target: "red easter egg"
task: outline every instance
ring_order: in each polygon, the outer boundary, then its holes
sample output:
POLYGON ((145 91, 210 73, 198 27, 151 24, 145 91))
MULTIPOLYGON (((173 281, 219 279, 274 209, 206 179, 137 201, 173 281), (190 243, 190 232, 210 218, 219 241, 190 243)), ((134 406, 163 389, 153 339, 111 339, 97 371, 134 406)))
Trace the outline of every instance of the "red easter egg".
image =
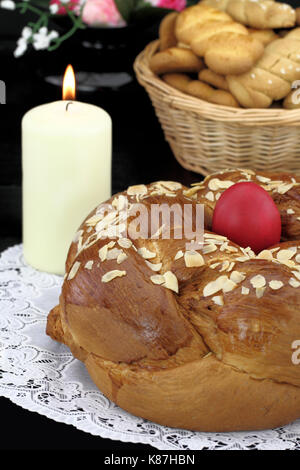
POLYGON ((279 242, 281 234, 281 220, 279 211, 270 195, 260 186, 252 182, 241 182, 233 185, 224 192, 219 199, 216 204, 213 215, 212 228, 213 232, 220 234, 225 236, 242 247, 246 247, 250 246, 253 251, 257 253, 279 242))

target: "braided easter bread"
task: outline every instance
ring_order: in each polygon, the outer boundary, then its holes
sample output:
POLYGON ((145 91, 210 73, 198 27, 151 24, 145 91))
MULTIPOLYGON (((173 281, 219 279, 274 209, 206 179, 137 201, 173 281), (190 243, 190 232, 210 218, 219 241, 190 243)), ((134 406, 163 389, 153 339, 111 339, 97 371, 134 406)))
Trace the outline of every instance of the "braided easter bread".
POLYGON ((214 7, 230 15, 235 20, 242 24, 250 26, 257 29, 266 29, 287 28, 295 26, 296 20, 296 12, 289 4, 281 3, 271 0, 202 0, 201 5, 204 5, 214 7))
MULTIPOLYGON (((196 205, 198 201, 212 202, 207 189, 215 195, 235 178, 255 179, 265 185, 272 185, 269 181, 260 179, 247 170, 215 175, 190 189, 173 182, 160 182, 132 187, 108 201, 109 207, 102 204, 92 212, 82 224, 71 245, 66 264, 66 272, 59 304, 48 315, 47 332, 53 339, 67 344, 75 356, 84 362, 94 382, 107 397, 129 412, 164 425, 202 431, 221 431, 269 428, 285 424, 300 416, 300 369, 291 359, 293 342, 300 339, 300 298, 299 265, 300 251, 297 242, 285 242, 257 256, 249 249, 241 248, 222 236, 206 231, 202 251, 189 251, 186 247, 187 238, 179 239, 171 231, 171 240, 159 237, 163 230, 162 224, 154 237, 133 239, 129 233, 125 238, 121 235, 133 220, 130 211, 128 218, 121 217, 125 202, 132 208, 136 202, 143 205, 148 211, 141 211, 141 220, 145 222, 153 204, 196 205), (118 239, 113 233, 117 223, 123 224, 118 239)), ((277 183, 278 195, 291 198, 296 215, 298 201, 293 199, 295 184, 290 176, 284 193, 280 189, 284 182, 277 183)))

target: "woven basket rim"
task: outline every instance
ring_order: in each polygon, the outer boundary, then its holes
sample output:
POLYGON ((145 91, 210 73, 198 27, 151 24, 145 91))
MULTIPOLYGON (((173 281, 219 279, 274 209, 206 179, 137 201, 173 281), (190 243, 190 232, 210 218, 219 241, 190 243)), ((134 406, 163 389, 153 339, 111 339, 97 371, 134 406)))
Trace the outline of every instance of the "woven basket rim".
POLYGON ((204 118, 216 121, 224 121, 227 123, 241 124, 241 127, 246 126, 272 125, 277 126, 300 126, 300 109, 292 110, 273 108, 264 109, 256 108, 246 109, 229 107, 210 103, 199 98, 188 95, 174 88, 155 75, 149 68, 149 61, 152 56, 157 51, 159 44, 159 39, 148 44, 144 50, 136 57, 134 64, 134 69, 139 83, 146 88, 153 87, 160 91, 166 103, 174 109, 193 112, 204 118))

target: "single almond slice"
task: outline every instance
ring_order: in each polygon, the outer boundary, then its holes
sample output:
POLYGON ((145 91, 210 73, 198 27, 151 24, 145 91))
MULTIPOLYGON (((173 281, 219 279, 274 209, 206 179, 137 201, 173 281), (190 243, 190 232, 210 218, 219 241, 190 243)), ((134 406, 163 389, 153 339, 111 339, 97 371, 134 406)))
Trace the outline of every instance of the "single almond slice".
POLYGON ((160 270, 162 267, 162 263, 157 263, 155 264, 150 262, 146 260, 145 261, 146 263, 150 268, 152 270, 155 272, 160 271, 160 270))
POLYGON ((170 272, 172 271, 167 271, 164 275, 165 282, 164 282, 163 286, 177 293, 178 293, 178 282, 177 278, 174 273, 170 272))
POLYGON ((248 295, 250 291, 250 289, 244 286, 242 286, 241 293, 243 295, 248 295))
POLYGON ((237 271, 233 271, 230 276, 230 280, 236 283, 239 283, 243 281, 246 277, 245 273, 237 271))
POLYGON ((271 251, 269 250, 264 250, 260 252, 257 256, 258 259, 271 260, 273 259, 273 256, 271 251))
POLYGON ((185 263, 186 267, 199 267, 204 265, 205 263, 204 259, 201 254, 196 251, 189 250, 187 251, 186 251, 184 255, 185 263))
POLYGON ((73 279, 76 275, 78 271, 81 264, 79 261, 75 261, 67 277, 67 280, 69 280, 73 279))
POLYGON ((132 245, 132 241, 127 238, 120 238, 118 241, 119 246, 121 246, 123 248, 127 248, 127 249, 131 247, 132 245))
POLYGON ((257 275, 253 277, 250 280, 251 285, 255 288, 261 288, 265 286, 266 282, 265 277, 261 275, 257 275))
POLYGON ((154 252, 152 252, 145 247, 142 247, 137 250, 138 254, 142 256, 145 259, 151 259, 156 257, 156 253, 154 252))
POLYGON ((154 275, 150 277, 150 278, 152 282, 153 283, 159 285, 163 284, 165 281, 165 279, 163 275, 154 275))
POLYGON ((208 254, 213 252, 217 250, 217 246, 213 243, 211 243, 209 244, 204 246, 202 252, 203 250, 203 254, 208 254))
POLYGON ((94 261, 92 260, 88 260, 90 261, 87 261, 84 267, 86 269, 91 270, 93 266, 94 261))
POLYGON ((294 278, 290 278, 289 280, 289 284, 293 287, 296 288, 300 286, 300 282, 298 281, 294 278))
POLYGON ((274 280, 273 280, 269 282, 269 287, 274 290, 276 290, 280 289, 284 285, 282 281, 274 280))
POLYGON ((212 297, 212 301, 217 305, 222 306, 224 305, 224 300, 222 295, 218 295, 220 296, 216 296, 212 297))
POLYGON ((105 283, 109 282, 118 277, 121 277, 126 275, 126 271, 114 270, 112 270, 103 275, 101 280, 102 280, 103 283, 105 283))
POLYGON ((215 280, 210 282, 204 287, 203 292, 203 296, 205 297, 210 296, 216 293, 221 290, 222 290, 223 286, 228 280, 228 276, 224 275, 219 277, 215 280))
POLYGON ((120 264, 125 261, 128 257, 128 255, 122 251, 118 256, 117 259, 117 264, 120 264))
POLYGON ((236 283, 229 279, 223 284, 223 285, 222 289, 224 293, 226 293, 232 291, 237 285, 236 283))
POLYGON ((214 200, 214 193, 211 191, 209 191, 209 192, 205 194, 205 198, 208 199, 208 200, 213 202, 214 200))
POLYGON ((263 295, 266 288, 267 287, 257 287, 256 290, 256 296, 257 298, 261 298, 263 295))
POLYGON ((127 194, 131 196, 143 196, 147 194, 147 189, 146 185, 140 184, 142 185, 138 185, 130 186, 127 190, 127 194))
POLYGON ((184 255, 183 251, 181 250, 179 250, 176 254, 174 258, 174 260, 177 260, 183 257, 184 255))

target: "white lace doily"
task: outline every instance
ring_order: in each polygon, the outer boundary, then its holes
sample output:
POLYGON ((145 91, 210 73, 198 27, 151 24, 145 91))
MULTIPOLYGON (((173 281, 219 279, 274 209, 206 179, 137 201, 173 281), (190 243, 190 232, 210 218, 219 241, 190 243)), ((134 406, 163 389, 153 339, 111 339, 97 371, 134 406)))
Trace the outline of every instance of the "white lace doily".
POLYGON ((37 412, 59 422, 70 424, 83 431, 106 438, 128 442, 149 444, 161 450, 240 449, 300 449, 300 420, 281 429, 254 432, 224 433, 200 433, 163 427, 133 416, 122 410, 103 396, 90 379, 83 364, 74 358, 66 347, 50 339, 45 333, 46 320, 49 310, 57 304, 62 282, 62 277, 39 272, 25 264, 22 253, 22 246, 18 245, 3 252, 0 258, 0 395, 8 398, 16 404, 28 410, 37 412))

